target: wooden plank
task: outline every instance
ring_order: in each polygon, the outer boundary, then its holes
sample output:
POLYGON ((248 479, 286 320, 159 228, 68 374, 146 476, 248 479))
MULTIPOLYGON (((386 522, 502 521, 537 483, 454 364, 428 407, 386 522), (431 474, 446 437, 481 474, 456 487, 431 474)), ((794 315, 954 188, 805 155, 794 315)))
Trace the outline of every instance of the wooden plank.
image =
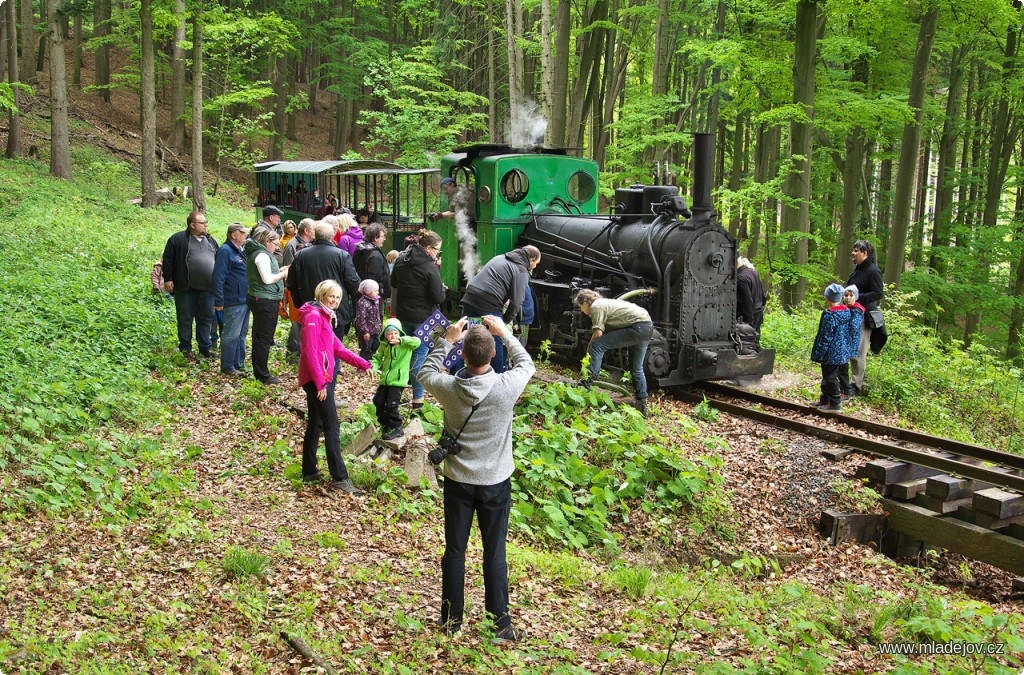
POLYGON ((961 507, 969 507, 972 501, 972 497, 952 500, 945 500, 941 498, 925 494, 918 494, 913 501, 914 504, 934 512, 944 514, 949 514, 954 512, 961 507))
POLYGON ((976 512, 975 524, 990 529, 997 530, 1005 528, 1013 524, 1024 524, 1024 514, 1020 514, 1004 518, 999 518, 988 514, 976 512))
POLYGON ((853 453, 853 449, 842 447, 834 447, 822 450, 820 454, 827 459, 831 461, 837 461, 846 457, 853 453))
POLYGON ((973 480, 947 475, 939 475, 927 478, 926 492, 929 496, 947 500, 961 499, 973 495, 973 480))
POLYGON ((889 514, 888 523, 889 528, 946 549, 995 566, 1016 574, 1024 574, 1024 541, 970 524, 939 516, 919 506, 884 499, 882 507, 889 514))
POLYGON ((850 540, 865 543, 876 541, 883 520, 883 516, 872 514, 855 514, 839 512, 834 510, 824 510, 821 515, 819 522, 819 528, 822 535, 834 545, 850 540))
POLYGON ((925 491, 927 480, 926 478, 900 482, 892 485, 891 494, 893 498, 908 501, 913 499, 920 493, 925 491))
POLYGON ((858 477, 866 478, 870 481, 882 485, 887 485, 900 482, 937 475, 941 473, 940 471, 904 462, 883 459, 871 461, 862 467, 857 473, 858 477))
POLYGON ((994 516, 998 518, 1006 518, 1024 513, 1024 496, 1014 492, 1003 490, 999 488, 992 487, 975 492, 973 507, 976 511, 994 516))

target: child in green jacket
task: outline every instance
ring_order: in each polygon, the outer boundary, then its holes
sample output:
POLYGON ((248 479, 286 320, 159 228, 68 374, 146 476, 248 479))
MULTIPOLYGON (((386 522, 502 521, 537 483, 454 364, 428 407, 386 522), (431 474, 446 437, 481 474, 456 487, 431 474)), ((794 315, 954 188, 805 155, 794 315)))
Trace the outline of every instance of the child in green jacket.
POLYGON ((399 405, 403 391, 409 384, 410 366, 413 353, 421 344, 420 339, 414 336, 408 336, 403 333, 400 320, 392 318, 385 322, 380 337, 380 347, 373 359, 373 370, 379 377, 379 385, 373 399, 383 440, 392 440, 404 435, 399 405))

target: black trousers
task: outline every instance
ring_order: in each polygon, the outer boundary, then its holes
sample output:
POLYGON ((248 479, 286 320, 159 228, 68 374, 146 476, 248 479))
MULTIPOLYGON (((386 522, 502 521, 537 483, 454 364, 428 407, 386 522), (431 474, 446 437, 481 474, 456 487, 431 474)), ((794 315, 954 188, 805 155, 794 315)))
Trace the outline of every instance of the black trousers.
POLYGON ((373 402, 376 409, 377 418, 381 431, 390 431, 402 427, 402 419, 399 408, 401 398, 404 388, 395 386, 380 385, 373 398, 373 402))
POLYGON ((307 401, 307 426, 303 441, 302 474, 309 476, 317 474, 317 452, 321 435, 323 435, 328 467, 332 480, 343 480, 348 478, 347 468, 341 455, 340 440, 340 425, 334 398, 335 384, 333 380, 327 387, 327 394, 324 401, 318 400, 316 386, 312 381, 303 385, 307 401))
POLYGON ((839 376, 840 370, 844 364, 823 364, 821 366, 822 377, 821 384, 821 402, 832 405, 840 403, 840 383, 839 376))
POLYGON ((483 547, 483 573, 485 589, 485 610, 499 630, 507 627, 512 623, 508 612, 509 595, 506 544, 511 497, 511 479, 494 485, 480 486, 461 483, 446 477, 444 484, 445 550, 442 560, 442 591, 441 622, 451 633, 461 627, 464 609, 465 554, 474 512, 477 516, 483 547))
POLYGON ((247 304, 252 314, 252 351, 251 356, 254 379, 264 382, 271 377, 268 363, 270 351, 274 343, 274 336, 278 321, 278 316, 279 301, 247 296, 247 304))

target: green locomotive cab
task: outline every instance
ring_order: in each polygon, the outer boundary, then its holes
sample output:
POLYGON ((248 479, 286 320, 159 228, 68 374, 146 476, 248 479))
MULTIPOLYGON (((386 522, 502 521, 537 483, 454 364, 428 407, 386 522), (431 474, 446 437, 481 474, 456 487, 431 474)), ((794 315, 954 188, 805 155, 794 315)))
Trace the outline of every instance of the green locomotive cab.
MULTIPOLYGON (((569 156, 562 149, 540 149, 533 151, 506 146, 485 144, 461 148, 443 158, 441 164, 441 177, 454 177, 458 190, 468 190, 472 204, 470 208, 470 225, 476 236, 476 255, 481 266, 494 257, 514 249, 524 228, 534 215, 546 213, 571 214, 593 214, 598 210, 598 164, 592 160, 569 156)), ((457 223, 452 220, 440 220, 431 227, 440 234, 450 254, 446 254, 441 272, 443 282, 452 289, 465 287, 466 280, 458 264, 448 264, 449 255, 454 262, 455 247, 460 249, 457 223)), ((442 191, 441 204, 442 210, 450 210, 446 194, 442 191)))

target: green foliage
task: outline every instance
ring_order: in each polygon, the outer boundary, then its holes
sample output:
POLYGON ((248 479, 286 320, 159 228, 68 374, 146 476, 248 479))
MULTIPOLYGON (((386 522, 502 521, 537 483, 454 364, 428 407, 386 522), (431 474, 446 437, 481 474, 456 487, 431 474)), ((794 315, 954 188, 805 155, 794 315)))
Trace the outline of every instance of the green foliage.
POLYGON ((867 486, 868 480, 856 481, 840 477, 834 480, 831 486, 836 499, 836 509, 857 513, 872 513, 878 508, 881 497, 878 492, 867 486))
POLYGON ((261 577, 265 575, 270 566, 270 559, 266 555, 237 546, 231 546, 227 551, 222 563, 222 569, 228 578, 243 579, 250 576, 261 577))
POLYGON ((718 410, 711 406, 706 396, 703 400, 694 406, 694 416, 699 420, 713 424, 718 423, 718 410))
POLYGON ((615 524, 628 522, 630 508, 639 508, 646 512, 676 513, 680 508, 699 507, 706 494, 723 480, 717 472, 719 460, 707 457, 687 458, 650 427, 634 409, 626 406, 615 411, 606 393, 582 391, 562 384, 533 385, 529 387, 517 406, 514 451, 518 471, 513 478, 513 504, 511 520, 514 527, 545 540, 576 548, 597 545, 615 547, 619 538, 612 530, 615 524))
POLYGON ((360 123, 368 127, 367 146, 376 154, 408 166, 431 166, 437 154, 446 152, 468 133, 483 131, 487 128, 485 115, 475 111, 487 101, 473 93, 456 90, 446 82, 440 67, 433 59, 429 47, 416 47, 403 54, 397 54, 387 62, 371 65, 365 77, 365 86, 384 95, 384 110, 363 109, 360 114, 360 123))

